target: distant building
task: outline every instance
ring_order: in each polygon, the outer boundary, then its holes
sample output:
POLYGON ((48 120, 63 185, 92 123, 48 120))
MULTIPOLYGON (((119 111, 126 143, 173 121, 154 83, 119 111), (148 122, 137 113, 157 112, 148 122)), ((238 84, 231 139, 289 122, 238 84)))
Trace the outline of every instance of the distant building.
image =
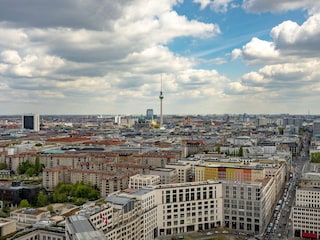
POLYGON ((40 131, 40 118, 38 114, 26 114, 22 116, 22 127, 23 129, 27 129, 36 131, 40 131))
POLYGON ((115 116, 114 121, 115 124, 120 125, 121 125, 121 117, 122 116, 119 115, 115 116))
POLYGON ((153 110, 154 109, 147 109, 146 112, 146 119, 151 120, 152 120, 154 115, 153 110))
POLYGON ((315 121, 313 124, 313 138, 318 139, 320 139, 320 121, 315 121))
POLYGON ((4 185, 0 186, 0 200, 14 206, 18 205, 22 199, 26 199, 29 203, 33 203, 32 204, 36 202, 36 198, 40 190, 40 186, 22 185, 21 186, 19 182, 12 182, 12 184, 8 186, 9 185, 4 185))

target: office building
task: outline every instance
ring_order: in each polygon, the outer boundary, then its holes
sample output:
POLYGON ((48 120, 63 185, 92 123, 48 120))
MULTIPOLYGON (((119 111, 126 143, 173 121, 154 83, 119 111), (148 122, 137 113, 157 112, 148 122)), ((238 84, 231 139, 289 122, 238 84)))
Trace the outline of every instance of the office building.
POLYGON ((317 121, 313 122, 313 138, 318 139, 320 139, 320 121, 317 121))
POLYGON ((319 172, 320 168, 320 164, 314 164, 310 163, 310 164, 305 165, 300 183, 296 189, 296 193, 294 205, 292 209, 292 220, 294 236, 312 239, 319 239, 320 235, 320 191, 319 187, 320 183, 320 174, 319 172))
POLYGON ((207 181, 205 182, 198 182, 175 184, 168 184, 155 187, 156 195, 157 215, 158 235, 169 235, 195 231, 206 230, 217 227, 222 226, 223 207, 222 190, 222 183, 215 181, 207 181))
POLYGON ((153 109, 147 109, 146 112, 146 119, 151 120, 153 119, 153 114, 154 116, 153 111, 153 109))
POLYGON ((38 114, 26 114, 22 116, 22 127, 23 129, 27 129, 36 131, 40 131, 40 118, 38 114))

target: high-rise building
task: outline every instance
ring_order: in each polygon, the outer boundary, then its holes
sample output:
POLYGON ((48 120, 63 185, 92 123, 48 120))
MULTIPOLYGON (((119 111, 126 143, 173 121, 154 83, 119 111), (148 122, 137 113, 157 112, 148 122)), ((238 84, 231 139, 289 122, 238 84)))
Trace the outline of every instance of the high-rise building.
POLYGON ((320 121, 314 121, 313 124, 313 137, 316 139, 320 139, 320 121))
POLYGON ((151 120, 153 119, 153 109, 147 109, 146 112, 146 119, 151 120))
POLYGON ((122 116, 119 115, 115 116, 115 118, 114 123, 118 125, 121 125, 121 117, 122 116))
POLYGON ((24 129, 28 129, 36 131, 40 131, 40 118, 38 114, 26 114, 22 116, 22 128, 24 129))

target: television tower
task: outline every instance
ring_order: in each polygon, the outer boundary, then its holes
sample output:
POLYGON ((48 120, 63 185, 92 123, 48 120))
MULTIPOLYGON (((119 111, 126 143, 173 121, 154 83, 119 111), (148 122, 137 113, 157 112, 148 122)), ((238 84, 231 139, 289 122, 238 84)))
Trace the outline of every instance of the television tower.
POLYGON ((161 82, 160 93, 159 97, 160 101, 160 128, 162 127, 163 123, 163 116, 162 105, 162 101, 164 97, 163 95, 162 88, 162 74, 161 77, 161 82))

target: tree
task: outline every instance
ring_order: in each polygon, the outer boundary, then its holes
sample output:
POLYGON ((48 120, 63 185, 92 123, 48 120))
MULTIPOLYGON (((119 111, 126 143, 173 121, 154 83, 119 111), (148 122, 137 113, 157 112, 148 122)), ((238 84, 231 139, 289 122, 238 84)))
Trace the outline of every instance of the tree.
POLYGON ((37 176, 41 173, 42 169, 42 166, 41 166, 39 157, 37 156, 35 160, 35 166, 34 164, 35 173, 37 176))
POLYGON ((28 201, 29 200, 24 199, 22 200, 21 200, 19 204, 19 208, 26 208, 30 207, 30 205, 28 201))
POLYGON ((284 128, 282 127, 277 128, 279 129, 279 134, 282 135, 284 134, 284 128))
POLYGON ((0 163, 0 170, 8 169, 7 168, 7 167, 6 163, 0 163))
POLYGON ((80 182, 78 182, 74 185, 69 183, 59 183, 55 189, 52 196, 52 201, 55 202, 73 202, 76 204, 80 204, 84 199, 95 200, 99 198, 99 191, 88 184, 84 184, 80 182))
POLYGON ((52 214, 54 213, 54 209, 52 205, 48 205, 50 206, 47 206, 47 210, 51 213, 49 214, 52 214))
POLYGON ((311 154, 311 161, 309 162, 316 163, 320 163, 320 152, 314 152, 312 153, 311 154))
POLYGON ((35 169, 33 167, 29 167, 25 173, 27 176, 31 177, 31 176, 35 175, 35 169))
POLYGON ((90 191, 88 197, 89 200, 94 200, 98 199, 100 195, 99 193, 100 192, 94 189, 93 189, 91 190, 90 191))
POLYGON ((57 202, 59 203, 66 202, 68 201, 68 197, 65 193, 61 193, 54 191, 53 196, 53 202, 57 202))
POLYGON ((221 151, 220 146, 217 146, 216 150, 220 155, 221 151))
POLYGON ((37 200, 37 204, 36 202, 37 207, 42 207, 47 205, 47 197, 45 193, 43 192, 45 191, 41 191, 38 193, 37 200))
POLYGON ((243 149, 242 145, 239 149, 238 155, 241 157, 243 157, 243 149))

